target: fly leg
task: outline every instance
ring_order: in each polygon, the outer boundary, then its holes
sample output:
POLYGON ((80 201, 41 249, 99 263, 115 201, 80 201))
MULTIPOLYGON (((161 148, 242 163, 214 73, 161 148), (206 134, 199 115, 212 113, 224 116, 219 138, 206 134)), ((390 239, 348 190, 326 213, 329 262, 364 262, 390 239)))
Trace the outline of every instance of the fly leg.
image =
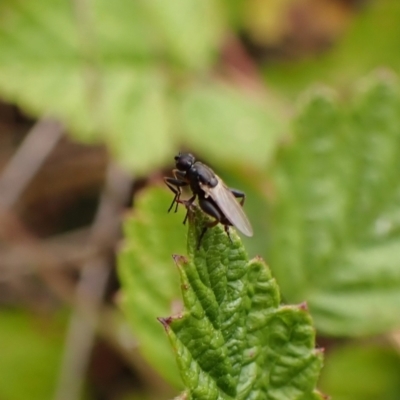
POLYGON ((241 206, 243 206, 245 201, 246 195, 245 193, 239 190, 233 188, 229 188, 230 192, 231 191, 235 198, 239 198, 241 199, 240 202, 241 206))
POLYGON ((229 225, 224 225, 224 229, 231 243, 233 243, 232 239, 231 238, 229 229, 229 225))
POLYGON ((186 223, 189 215, 190 209, 190 208, 192 205, 197 196, 198 195, 193 195, 190 199, 185 201, 181 201, 185 206, 187 210, 186 215, 183 222, 184 226, 186 223))
POLYGON ((185 181, 180 179, 168 177, 164 177, 164 181, 168 187, 175 195, 171 204, 168 210, 169 213, 173 207, 173 206, 176 202, 175 212, 177 212, 179 201, 180 203, 180 197, 182 193, 182 189, 181 188, 188 185, 189 184, 185 181))
POLYGON ((215 226, 219 223, 223 224, 226 231, 230 240, 231 238, 229 233, 228 226, 224 222, 224 216, 218 208, 211 200, 203 198, 199 198, 199 204, 202 210, 207 214, 215 218, 215 221, 210 222, 205 225, 199 237, 197 248, 198 249, 200 248, 201 242, 207 230, 207 229, 211 228, 215 226))

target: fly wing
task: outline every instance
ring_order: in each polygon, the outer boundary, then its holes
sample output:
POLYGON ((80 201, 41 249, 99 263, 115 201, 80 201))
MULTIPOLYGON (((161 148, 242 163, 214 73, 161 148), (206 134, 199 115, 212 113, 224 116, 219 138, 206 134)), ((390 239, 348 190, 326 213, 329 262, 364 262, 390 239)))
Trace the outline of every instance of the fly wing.
POLYGON ((227 186, 223 182, 218 176, 217 178, 219 182, 215 187, 210 187, 206 185, 200 184, 201 189, 208 195, 213 199, 230 223, 233 225, 244 234, 249 237, 253 236, 253 230, 251 225, 248 219, 241 206, 227 186))

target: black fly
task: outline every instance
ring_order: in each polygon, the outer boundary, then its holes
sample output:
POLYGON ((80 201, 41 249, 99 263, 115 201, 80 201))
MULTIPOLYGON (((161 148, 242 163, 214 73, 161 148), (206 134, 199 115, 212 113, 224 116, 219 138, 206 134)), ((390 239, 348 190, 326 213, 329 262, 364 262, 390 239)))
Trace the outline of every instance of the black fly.
MULTIPOLYGON (((234 226, 247 236, 253 236, 253 231, 251 225, 246 216, 242 208, 245 200, 245 194, 235 189, 228 188, 220 178, 213 172, 211 168, 200 162, 195 160, 194 156, 188 153, 179 153, 175 158, 176 167, 173 171, 174 178, 170 177, 166 177, 163 179, 175 196, 168 210, 169 213, 176 203, 175 211, 176 213, 179 203, 184 203, 188 208, 194 202, 197 196, 200 208, 209 215, 216 219, 209 223, 204 227, 199 239, 198 248, 207 229, 216 226, 219 222, 223 225, 229 237, 229 226, 234 226), (189 185, 193 195, 189 200, 185 201, 180 200, 182 188, 189 185), (241 198, 240 206, 235 198, 241 198)), ((187 214, 184 221, 186 223, 187 214)))

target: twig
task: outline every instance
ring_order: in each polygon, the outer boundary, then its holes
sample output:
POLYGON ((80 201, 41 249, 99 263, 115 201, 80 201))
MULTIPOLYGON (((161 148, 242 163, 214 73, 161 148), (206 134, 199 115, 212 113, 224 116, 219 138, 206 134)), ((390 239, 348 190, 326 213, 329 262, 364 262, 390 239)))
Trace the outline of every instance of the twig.
MULTIPOLYGON (((95 257, 99 253, 99 249, 92 244, 86 244, 89 233, 89 228, 78 229, 78 230, 54 236, 41 242, 41 247, 46 254, 51 254, 56 261, 57 259, 57 264, 51 264, 51 267, 60 268, 66 266, 73 266, 78 268, 88 260, 95 257)), ((8 243, 5 245, 0 245, 0 281, 6 281, 10 279, 20 278, 27 275, 34 273, 36 269, 35 265, 39 265, 43 260, 38 253, 37 248, 28 247, 20 242, 14 244, 8 243)))
MULTIPOLYGON (((107 251, 103 255, 91 260, 83 267, 76 291, 76 306, 69 325, 66 342, 64 349, 64 355, 55 400, 74 400, 80 398, 83 383, 95 337, 102 300, 106 289, 106 285, 110 270, 107 260, 107 251)), ((106 183, 92 230, 91 236, 92 242, 106 250, 111 250, 110 245, 114 243, 119 234, 119 214, 130 192, 130 179, 111 163, 108 169, 106 183)))
POLYGON ((52 290, 61 298, 68 299, 71 288, 65 280, 61 278, 59 274, 49 273, 48 270, 58 264, 58 260, 46 251, 34 234, 24 225, 12 209, 25 189, 52 151, 62 136, 63 130, 59 123, 50 119, 44 119, 35 124, 3 171, 0 177, 0 238, 8 244, 17 244, 24 247, 28 251, 36 254, 36 259, 41 261, 36 264, 37 272, 52 290))
POLYGON ((49 119, 43 119, 36 123, 3 171, 0 180, 0 205, 4 211, 10 210, 15 204, 20 196, 54 148, 63 135, 63 128, 59 122, 49 119))

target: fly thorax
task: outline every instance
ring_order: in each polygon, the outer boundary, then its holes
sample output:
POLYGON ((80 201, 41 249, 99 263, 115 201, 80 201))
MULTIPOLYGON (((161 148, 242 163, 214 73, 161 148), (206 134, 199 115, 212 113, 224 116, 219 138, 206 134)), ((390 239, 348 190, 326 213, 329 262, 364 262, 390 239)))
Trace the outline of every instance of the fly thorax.
POLYGON ((205 187, 206 185, 208 188, 212 188, 215 187, 218 183, 217 177, 208 175, 207 176, 203 175, 199 175, 199 182, 201 187, 205 187))
POLYGON ((218 182, 218 180, 215 176, 211 178, 207 184, 209 185, 207 186, 213 187, 217 186, 218 182))

